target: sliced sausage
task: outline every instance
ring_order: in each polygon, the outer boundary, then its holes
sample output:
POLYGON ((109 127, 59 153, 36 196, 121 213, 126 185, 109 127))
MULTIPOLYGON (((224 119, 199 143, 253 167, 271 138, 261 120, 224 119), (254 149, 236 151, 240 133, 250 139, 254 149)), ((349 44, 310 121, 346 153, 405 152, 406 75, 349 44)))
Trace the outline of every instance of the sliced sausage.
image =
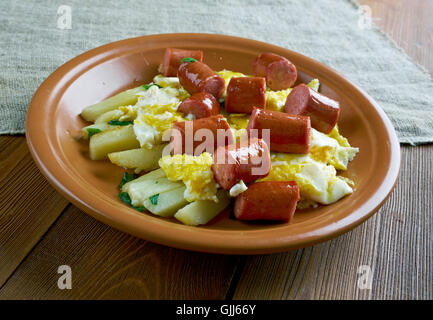
POLYGON ((183 58, 192 58, 196 60, 201 62, 203 58, 203 52, 200 50, 188 50, 173 48, 167 48, 165 52, 162 67, 162 74, 167 77, 173 77, 177 76, 178 69, 180 65, 183 58))
POLYGON ((265 181, 254 183, 248 186, 248 189, 237 196, 234 205, 234 214, 237 219, 250 221, 253 220, 273 220, 289 222, 293 217, 299 197, 299 189, 297 183, 294 181, 265 181))
POLYGON ((180 84, 192 95, 199 92, 207 92, 213 95, 217 100, 221 97, 223 93, 225 88, 225 84, 224 79, 207 65, 198 61, 193 62, 185 62, 180 65, 177 75, 179 79, 180 84))
POLYGON ((206 152, 213 153, 216 148, 221 146, 223 147, 233 143, 235 140, 229 125, 225 118, 221 114, 209 117, 190 121, 178 122, 174 122, 170 140, 171 148, 173 154, 185 153, 197 156, 206 151, 206 152))
POLYGON ((214 162, 212 168, 216 182, 227 191, 235 184, 241 180, 245 183, 248 183, 265 176, 269 175, 270 165, 270 153, 267 145, 262 139, 254 138, 246 139, 238 143, 223 147, 219 147, 215 152, 213 158, 214 162))
POLYGON ((264 77, 233 77, 230 81, 227 90, 225 105, 226 111, 232 113, 232 112, 239 113, 251 113, 254 107, 261 108, 265 108, 266 102, 266 82, 264 77))
POLYGON ((269 129, 269 134, 270 150, 277 152, 292 153, 307 154, 310 149, 310 132, 311 128, 310 121, 310 117, 298 115, 293 115, 281 112, 266 110, 255 108, 252 113, 247 127, 247 131, 250 137, 264 138, 262 134, 264 129, 269 129))
POLYGON ((309 116, 311 120, 311 125, 313 128, 326 134, 330 132, 337 123, 340 111, 339 102, 332 99, 315 91, 304 84, 300 84, 293 89, 288 96, 285 105, 285 112, 291 114, 309 116))
POLYGON ((283 90, 292 87, 295 83, 297 79, 297 70, 294 64, 284 57, 273 53, 263 53, 257 57, 254 63, 253 69, 256 76, 265 77, 267 86, 273 90, 283 90))
POLYGON ((178 110, 186 115, 192 114, 196 120, 197 119, 213 116, 211 115, 216 115, 220 113, 220 106, 218 102, 213 95, 206 92, 200 92, 195 94, 194 94, 184 101, 179 105, 178 110))

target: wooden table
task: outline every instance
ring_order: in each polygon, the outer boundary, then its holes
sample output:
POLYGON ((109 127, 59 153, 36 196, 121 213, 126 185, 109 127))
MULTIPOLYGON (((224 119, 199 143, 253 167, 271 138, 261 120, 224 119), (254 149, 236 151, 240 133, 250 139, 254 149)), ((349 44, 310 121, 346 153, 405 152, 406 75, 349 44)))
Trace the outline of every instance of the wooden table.
MULTIPOLYGON (((280 254, 253 256, 231 256, 196 253, 160 246, 128 235, 113 229, 95 220, 72 205, 51 187, 37 169, 28 151, 25 138, 21 136, 0 136, 0 299, 7 299, 181 299, 432 299, 433 193, 433 146, 402 147, 401 175, 394 192, 378 213, 358 228, 334 240, 308 248, 280 254), (72 270, 72 290, 60 290, 57 285, 59 265, 70 265, 72 270), (373 277, 371 289, 359 287, 361 265, 370 265, 373 277)), ((360 2, 371 6, 375 23, 388 33, 410 56, 433 73, 433 0, 406 1, 402 0, 364 0, 360 2)))

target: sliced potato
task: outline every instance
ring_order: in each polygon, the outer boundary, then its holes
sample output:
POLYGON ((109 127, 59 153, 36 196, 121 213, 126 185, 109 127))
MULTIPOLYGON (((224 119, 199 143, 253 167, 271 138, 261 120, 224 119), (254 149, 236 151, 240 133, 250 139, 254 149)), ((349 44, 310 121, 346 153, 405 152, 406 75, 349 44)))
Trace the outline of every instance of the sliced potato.
POLYGON ((97 123, 99 124, 94 124, 87 126, 83 128, 82 129, 83 138, 85 139, 89 139, 89 135, 91 136, 94 134, 105 131, 110 130, 115 128, 115 126, 110 125, 106 123, 97 123))
POLYGON ((140 147, 138 140, 136 138, 132 125, 121 127, 116 127, 112 130, 106 131, 93 135, 90 139, 89 147, 90 149, 90 158, 93 160, 101 160, 106 158, 108 153, 116 152, 126 150, 138 148, 140 147))
MULTIPOLYGON (((151 179, 155 180, 161 178, 165 178, 166 176, 165 172, 161 169, 158 169, 151 171, 131 181, 124 185, 124 188, 128 188, 125 186, 129 183, 137 183, 145 180, 149 180, 151 179)), ((127 190, 123 190, 122 188, 122 191, 127 192, 127 190)))
POLYGON ((157 196, 152 199, 146 199, 143 204, 145 208, 155 215, 166 217, 172 217, 179 209, 183 207, 189 203, 184 197, 184 193, 187 187, 183 186, 166 192, 161 193, 157 196))
POLYGON ((183 223, 189 225, 195 226, 199 225, 206 224, 223 210, 230 204, 230 199, 227 193, 224 189, 220 189, 217 193, 217 197, 220 202, 216 202, 209 200, 201 200, 195 201, 187 205, 181 209, 177 211, 174 217, 183 223))
POLYGON ((116 120, 123 115, 123 113, 121 110, 117 109, 103 113, 95 120, 95 124, 103 123, 107 123, 115 118, 116 120))
POLYGON ((128 193, 130 197, 131 201, 134 206, 143 206, 145 201, 149 199, 151 196, 182 187, 185 185, 180 182, 173 182, 166 178, 159 178, 157 179, 136 179, 126 184, 122 187, 122 191, 128 193))
POLYGON ((138 172, 142 170, 147 171, 155 169, 159 167, 158 162, 162 155, 162 152, 166 144, 160 144, 162 145, 157 145, 150 149, 141 148, 117 152, 108 154, 108 158, 109 158, 111 162, 119 166, 131 169, 137 169, 138 172))
POLYGON ((120 106, 137 104, 136 103, 138 99, 136 94, 144 90, 142 86, 124 91, 103 101, 93 105, 88 106, 82 111, 81 115, 85 120, 95 122, 96 119, 103 114, 109 111, 112 111, 120 106))
POLYGON ((166 178, 166 176, 165 172, 161 169, 157 169, 149 172, 133 180, 126 183, 122 186, 122 192, 128 192, 129 186, 130 184, 135 183, 139 183, 145 180, 155 180, 161 178, 166 178))

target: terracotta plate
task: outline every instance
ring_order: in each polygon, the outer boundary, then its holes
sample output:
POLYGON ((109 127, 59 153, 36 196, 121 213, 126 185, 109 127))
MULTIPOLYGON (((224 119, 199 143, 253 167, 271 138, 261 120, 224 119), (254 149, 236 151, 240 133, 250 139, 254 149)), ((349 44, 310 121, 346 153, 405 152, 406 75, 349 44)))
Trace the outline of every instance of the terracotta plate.
POLYGON ((37 164, 44 175, 67 199, 86 212, 101 221, 123 231, 153 242, 175 247, 206 252, 240 254, 252 254, 278 252, 308 246, 330 239, 350 230, 370 217, 381 205, 390 193, 398 177, 400 162, 399 143, 391 122, 371 97, 341 75, 323 64, 292 51, 272 45, 247 39, 220 35, 200 34, 162 34, 124 40, 105 45, 87 52, 64 64, 45 80, 34 95, 28 110, 26 128, 28 145, 37 164), (287 57, 298 67, 299 81, 306 82, 313 78, 320 78, 321 92, 341 102, 340 131, 355 146, 361 150, 344 175, 355 181, 356 185, 354 193, 332 205, 297 213, 290 224, 283 223, 271 224, 245 223, 229 219, 229 212, 222 213, 207 226, 193 227, 183 225, 172 219, 167 219, 136 211, 120 202, 117 187, 124 170, 106 161, 91 161, 88 156, 88 146, 75 140, 86 123, 78 116, 84 107, 102 100, 122 90, 149 82, 156 74, 166 47, 200 49, 204 51, 204 61, 216 70, 227 69, 251 74, 253 61, 258 54, 268 51, 287 57))

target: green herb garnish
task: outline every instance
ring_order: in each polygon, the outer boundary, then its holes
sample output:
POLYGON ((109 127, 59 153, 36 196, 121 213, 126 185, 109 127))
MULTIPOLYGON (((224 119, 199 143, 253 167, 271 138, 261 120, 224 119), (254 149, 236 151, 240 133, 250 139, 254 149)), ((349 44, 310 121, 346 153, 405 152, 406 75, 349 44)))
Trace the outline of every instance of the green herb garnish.
POLYGON ((128 125, 133 124, 133 121, 124 121, 114 120, 110 120, 108 123, 108 124, 113 125, 124 126, 128 125))
POLYGON ((197 60, 193 58, 189 57, 181 59, 181 63, 188 62, 188 63, 193 62, 197 62, 197 60))
POLYGON ((96 128, 88 128, 86 129, 88 133, 88 139, 89 139, 95 134, 102 132, 100 129, 96 128))
POLYGON ((149 84, 143 85, 142 87, 146 90, 147 90, 152 86, 158 86, 156 87, 161 88, 163 87, 155 83, 151 83, 149 84))
POLYGON ((123 175, 122 179, 118 187, 121 188, 124 184, 133 180, 137 178, 139 175, 137 174, 125 172, 123 175))
POLYGON ((149 198, 150 202, 154 205, 157 205, 158 203, 159 193, 154 195, 150 197, 149 198))
POLYGON ((121 193, 119 193, 119 198, 125 203, 131 206, 135 209, 141 212, 144 212, 145 208, 143 207, 139 207, 132 205, 132 202, 128 194, 129 193, 123 192, 121 193))

